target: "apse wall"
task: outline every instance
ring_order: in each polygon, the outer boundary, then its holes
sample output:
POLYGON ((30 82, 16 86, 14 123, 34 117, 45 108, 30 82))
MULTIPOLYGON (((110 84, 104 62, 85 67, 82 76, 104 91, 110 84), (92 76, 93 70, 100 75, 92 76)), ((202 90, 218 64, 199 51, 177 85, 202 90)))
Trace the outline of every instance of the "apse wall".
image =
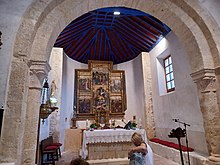
MULTIPOLYGON (((152 86, 153 108, 155 120, 156 130, 156 137, 166 140, 177 142, 177 140, 168 138, 168 135, 173 128, 182 127, 182 125, 175 122, 171 119, 179 119, 179 120, 190 124, 191 126, 187 128, 188 135, 189 141, 189 146, 194 148, 197 152, 207 153, 207 149, 206 144, 203 126, 203 120, 199 105, 199 101, 197 95, 197 91, 196 84, 192 80, 191 75, 190 77, 191 71, 190 62, 187 54, 183 47, 174 33, 170 32, 150 53, 152 74, 152 86), (175 85, 175 92, 165 93, 164 72, 162 62, 166 56, 171 55, 173 62, 175 85)), ((182 139, 182 143, 185 144, 185 139, 186 138, 182 139)))
POLYGON ((142 126, 144 126, 145 115, 144 108, 144 86, 143 77, 142 66, 141 57, 139 54, 139 56, 132 60, 121 64, 115 65, 114 64, 114 69, 120 70, 124 70, 125 72, 126 83, 127 103, 127 109, 125 113, 125 117, 126 121, 134 119, 133 118, 133 116, 136 116, 137 123, 139 121, 141 121, 142 126))
MULTIPOLYGON (((125 72, 126 83, 127 101, 127 109, 125 113, 125 120, 126 122, 133 119, 133 116, 136 116, 137 120, 141 119, 143 126, 144 116, 144 98, 143 100, 144 94, 143 81, 141 60, 140 56, 135 59, 131 61, 116 65, 113 66, 113 69, 122 70, 126 71, 125 72)), ((64 56, 63 71, 62 94, 62 101, 61 105, 62 105, 60 113, 61 120, 65 119, 65 122, 61 121, 61 126, 60 130, 63 131, 62 130, 70 128, 71 124, 71 120, 73 113, 74 87, 75 69, 87 69, 88 65, 77 62, 71 59, 66 56, 64 56)), ((85 127, 85 122, 77 122, 77 125, 81 128, 85 127)), ((124 123, 119 120, 116 123, 116 125, 119 124, 124 127, 124 123)))
POLYGON ((74 85, 75 69, 87 69, 87 65, 80 63, 71 59, 67 56, 64 53, 63 60, 63 66, 62 85, 61 101, 60 120, 60 139, 63 143, 64 142, 65 132, 65 130, 70 128, 72 125, 71 119, 73 116, 73 109, 74 91, 74 85))

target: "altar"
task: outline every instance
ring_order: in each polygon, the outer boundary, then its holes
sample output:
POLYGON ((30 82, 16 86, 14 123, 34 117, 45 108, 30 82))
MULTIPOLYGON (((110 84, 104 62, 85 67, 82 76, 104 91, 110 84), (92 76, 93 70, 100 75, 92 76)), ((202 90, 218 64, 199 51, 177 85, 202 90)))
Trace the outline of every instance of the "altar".
POLYGON ((129 157, 128 156, 128 152, 129 150, 133 145, 131 141, 131 137, 134 132, 140 133, 142 136, 145 142, 147 142, 146 130, 142 129, 131 130, 119 129, 103 129, 105 130, 84 131, 83 134, 83 139, 82 148, 80 154, 84 159, 94 160, 97 159, 121 158, 129 157))

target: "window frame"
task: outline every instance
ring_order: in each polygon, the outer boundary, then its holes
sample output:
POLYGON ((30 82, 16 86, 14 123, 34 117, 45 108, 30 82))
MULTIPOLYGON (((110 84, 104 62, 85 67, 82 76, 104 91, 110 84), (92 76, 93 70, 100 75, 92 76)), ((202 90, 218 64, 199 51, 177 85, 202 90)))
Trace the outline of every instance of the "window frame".
POLYGON ((175 91, 175 84, 174 75, 173 66, 173 62, 170 54, 168 57, 167 55, 167 57, 163 59, 164 74, 166 86, 166 89, 167 93, 174 91, 175 91), (172 87, 169 89, 168 88, 168 83, 169 83, 173 84, 171 82, 173 81, 174 85, 174 87, 170 86, 172 87), (166 69, 169 67, 172 66, 172 71, 169 70, 168 73, 166 73, 166 69), (171 63, 168 62, 167 66, 166 65, 165 61, 168 60, 169 62, 169 58, 171 58, 171 63), (169 74, 170 80, 167 79, 167 77, 169 74), (170 77, 171 73, 173 76, 172 75, 173 78, 170 77))

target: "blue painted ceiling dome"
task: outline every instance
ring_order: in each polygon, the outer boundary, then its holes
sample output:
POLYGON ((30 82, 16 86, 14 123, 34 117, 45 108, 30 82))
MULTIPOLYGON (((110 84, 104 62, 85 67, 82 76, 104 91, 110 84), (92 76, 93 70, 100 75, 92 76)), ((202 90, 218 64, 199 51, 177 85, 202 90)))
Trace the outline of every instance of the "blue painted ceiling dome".
POLYGON ((108 8, 103 8, 91 11, 81 16, 74 20, 68 25, 65 27, 58 37, 54 45, 55 47, 59 47, 63 48, 64 52, 71 58, 79 62, 87 64, 88 60, 92 60, 113 61, 114 64, 122 63, 133 59, 138 56, 142 52, 148 52, 166 35, 171 31, 169 27, 154 17, 148 14, 138 10, 122 7, 112 7, 108 8))

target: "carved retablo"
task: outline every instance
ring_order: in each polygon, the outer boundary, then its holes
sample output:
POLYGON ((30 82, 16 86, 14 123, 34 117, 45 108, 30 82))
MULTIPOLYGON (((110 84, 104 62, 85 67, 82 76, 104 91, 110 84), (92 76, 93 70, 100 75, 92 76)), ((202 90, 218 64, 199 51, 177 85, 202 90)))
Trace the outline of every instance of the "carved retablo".
POLYGON ((113 70, 111 65, 113 65, 111 61, 89 61, 89 69, 75 69, 75 98, 74 105, 76 108, 76 120, 87 119, 94 119, 98 125, 102 124, 109 125, 109 119, 116 118, 122 118, 126 109, 126 102, 125 79, 125 75, 124 71, 120 70, 113 70))

